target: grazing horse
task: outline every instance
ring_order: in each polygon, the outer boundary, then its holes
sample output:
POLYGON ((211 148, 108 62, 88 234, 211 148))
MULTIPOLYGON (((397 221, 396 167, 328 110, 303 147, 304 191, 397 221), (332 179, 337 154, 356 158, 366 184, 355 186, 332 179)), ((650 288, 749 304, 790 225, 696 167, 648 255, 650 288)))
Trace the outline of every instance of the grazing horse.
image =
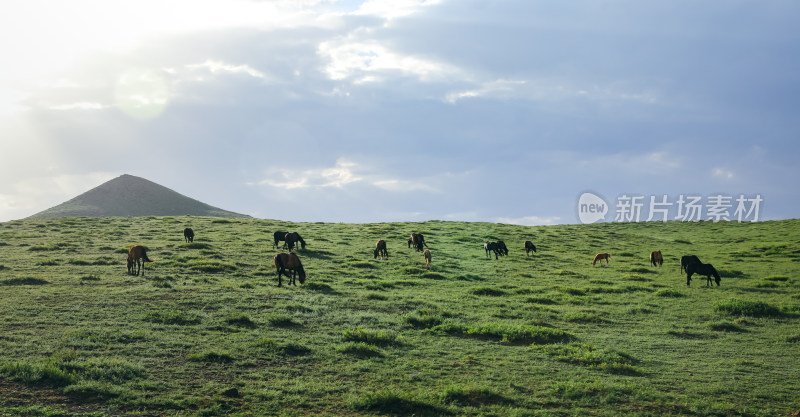
POLYGON ((497 242, 488 242, 488 241, 484 243, 484 247, 487 258, 490 258, 489 252, 491 251, 495 254, 496 260, 498 259, 498 255, 500 255, 501 254, 499 250, 497 242))
POLYGON ((423 256, 425 260, 426 268, 430 268, 431 264, 431 261, 432 257, 431 252, 429 249, 425 249, 423 253, 423 256))
POLYGON ((290 252, 294 247, 295 243, 299 242, 303 250, 305 251, 306 243, 302 238, 297 232, 291 232, 285 234, 284 239, 290 252))
POLYGON ((652 251, 650 255, 650 262, 653 266, 657 266, 661 267, 663 264, 663 257, 661 251, 652 251))
POLYGON ((299 257, 293 253, 277 253, 274 258, 274 264, 276 268, 278 279, 278 287, 282 286, 282 275, 285 275, 289 278, 288 285, 296 285, 295 280, 295 274, 299 280, 300 284, 304 283, 306 279, 306 275, 299 257), (286 270, 288 269, 291 273, 290 275, 286 270))
POLYGON ((707 286, 713 286, 711 283, 711 277, 713 276, 717 286, 720 286, 721 279, 719 274, 715 268, 710 264, 705 264, 699 262, 690 264, 686 267, 687 279, 687 286, 690 285, 691 278, 693 274, 697 274, 702 275, 707 277, 707 286))
POLYGON ((499 252, 501 256, 507 256, 509 252, 509 251, 506 245, 503 240, 499 240, 496 242, 498 251, 499 252))
POLYGON ((377 241, 375 250, 374 251, 374 258, 376 258, 380 255, 382 259, 384 258, 388 260, 389 257, 385 240, 382 240, 382 239, 377 241))
POLYGON ((183 232, 185 239, 187 243, 192 242, 193 242, 194 237, 194 233, 193 229, 186 227, 183 232))
POLYGON ((409 244, 409 249, 412 245, 416 251, 422 251, 423 247, 427 247, 429 246, 425 243, 424 236, 421 234, 412 233, 410 238, 408 242, 409 244))
POLYGON ((275 249, 278 247, 278 243, 281 241, 285 241, 285 237, 287 233, 288 232, 281 231, 277 231, 273 233, 274 244, 273 245, 273 249, 275 249))
POLYGON ((149 259, 146 252, 148 250, 143 246, 139 245, 135 245, 130 248, 128 252, 127 265, 128 273, 132 275, 135 270, 135 275, 139 275, 140 270, 143 277, 144 275, 144 262, 155 262, 155 260, 149 259))
POLYGON ((525 242, 524 240, 524 248, 526 252, 526 256, 528 256, 531 251, 535 253, 536 252, 536 248, 534 244, 530 241, 526 240, 525 242))
POLYGON ((684 272, 688 272, 687 267, 692 264, 698 263, 702 263, 701 262, 697 256, 693 255, 686 255, 681 257, 680 262, 681 271, 684 272))
POLYGON ((608 266, 610 256, 612 256, 608 253, 597 253, 592 262, 593 267, 599 260, 602 266, 602 260, 605 259, 608 266))

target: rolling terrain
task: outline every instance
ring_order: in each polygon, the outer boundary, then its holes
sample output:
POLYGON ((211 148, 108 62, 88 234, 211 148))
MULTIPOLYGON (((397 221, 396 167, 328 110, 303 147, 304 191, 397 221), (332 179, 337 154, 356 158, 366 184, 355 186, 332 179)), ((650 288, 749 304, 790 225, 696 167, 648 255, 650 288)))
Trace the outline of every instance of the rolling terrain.
POLYGON ((29 219, 0 223, 0 415, 532 415, 613 415, 760 416, 795 415, 800 409, 800 220, 752 223, 620 223, 531 227, 484 223, 445 222, 358 224, 296 223, 245 218, 167 217, 29 219), (273 264, 272 231, 299 231, 309 246, 298 251, 308 275, 304 285, 278 287, 273 264), (678 257, 691 253, 719 269, 722 286, 706 287, 705 278, 696 276, 689 287, 679 269, 678 257), (126 274, 126 249, 135 243, 149 247, 145 277, 126 274), (433 255, 431 269, 425 269, 422 254, 406 247, 411 232, 423 233, 433 255), (498 260, 485 256, 483 241, 504 239, 511 252, 498 260), (387 240, 389 261, 372 258, 376 240, 387 240), (664 253, 664 267, 650 267, 647 255, 655 249, 664 253), (597 252, 610 252, 610 265, 590 265, 597 252), (185 243, 182 229, 191 226, 196 234, 194 243, 185 243), (527 257, 522 241, 532 240, 539 251, 527 257))

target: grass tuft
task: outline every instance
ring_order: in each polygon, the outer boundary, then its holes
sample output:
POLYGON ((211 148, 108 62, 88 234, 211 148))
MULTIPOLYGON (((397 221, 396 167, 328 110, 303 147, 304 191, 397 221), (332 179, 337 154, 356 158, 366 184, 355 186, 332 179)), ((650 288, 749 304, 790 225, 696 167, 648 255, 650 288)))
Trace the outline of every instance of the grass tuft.
POLYGON ((397 334, 384 330, 370 330, 359 327, 354 330, 345 330, 342 334, 343 340, 347 342, 362 342, 368 344, 379 346, 385 346, 399 344, 399 339, 397 334))
POLYGON ((12 278, 0 281, 0 285, 12 286, 25 285, 44 285, 51 284, 46 280, 37 278, 29 277, 19 277, 17 278, 12 278))
POLYGON ((196 325, 202 321, 199 315, 187 313, 177 310, 165 310, 163 311, 151 311, 144 316, 144 321, 154 323, 174 325, 196 325))
POLYGON ((733 315, 756 317, 781 317, 783 314, 779 308, 764 302, 738 299, 731 299, 718 302, 715 307, 716 311, 718 311, 733 315))

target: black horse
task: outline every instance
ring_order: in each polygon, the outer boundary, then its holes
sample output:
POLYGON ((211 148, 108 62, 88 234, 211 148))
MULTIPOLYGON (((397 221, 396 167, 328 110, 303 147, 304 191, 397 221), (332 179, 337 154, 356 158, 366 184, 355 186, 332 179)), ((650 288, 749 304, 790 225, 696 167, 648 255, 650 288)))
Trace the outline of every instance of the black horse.
POLYGON ((524 248, 526 252, 526 256, 528 256, 529 255, 531 251, 535 253, 536 252, 536 248, 534 244, 530 241, 526 240, 525 242, 524 240, 524 248))
POLYGON ((687 272, 687 269, 686 269, 689 265, 697 263, 697 264, 701 263, 701 262, 697 256, 693 255, 685 255, 680 258, 680 267, 682 272, 687 272))
POLYGON ((187 228, 184 229, 184 236, 187 243, 193 242, 194 237, 194 233, 193 229, 187 227, 187 228))
POLYGON ((506 245, 503 240, 499 240, 495 243, 497 244, 498 252, 499 252, 501 256, 506 256, 510 253, 506 245))
POLYGON ((484 247, 487 258, 490 258, 489 251, 493 252, 497 261, 498 257, 498 256, 502 255, 502 253, 498 245, 498 242, 488 242, 488 241, 484 243, 484 247))
POLYGON ((690 285, 691 278, 693 274, 697 274, 702 275, 707 277, 707 286, 713 286, 711 283, 711 277, 713 276, 717 286, 720 286, 721 279, 719 274, 715 268, 710 264, 705 264, 697 262, 689 264, 686 268, 687 278, 687 286, 690 285))
POLYGON ((280 241, 285 241, 285 237, 287 233, 288 232, 281 231, 277 231, 273 233, 274 242, 273 247, 273 249, 277 248, 280 241))

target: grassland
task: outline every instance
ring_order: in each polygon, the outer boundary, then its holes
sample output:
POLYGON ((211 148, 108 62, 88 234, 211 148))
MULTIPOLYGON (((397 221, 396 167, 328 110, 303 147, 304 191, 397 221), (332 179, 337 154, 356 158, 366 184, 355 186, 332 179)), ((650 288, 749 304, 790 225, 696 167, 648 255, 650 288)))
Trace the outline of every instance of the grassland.
POLYGON ((442 222, 363 224, 290 223, 264 220, 184 217, 31 219, 0 224, 0 415, 536 415, 797 415, 800 405, 800 220, 750 223, 645 223, 528 227, 483 223, 442 222), (299 253, 309 276, 304 286, 277 288, 271 238, 274 230, 298 231, 310 245, 299 253), (699 276, 689 287, 677 268, 679 255, 695 254, 722 272, 722 286, 709 288, 699 276), (145 277, 126 275, 125 247, 143 243, 156 263, 147 264, 145 277), (405 247, 410 232, 423 233, 433 253, 433 267, 426 271, 421 254, 405 247), (485 257, 483 241, 503 239, 512 251, 499 261, 485 257), (379 237, 388 241, 390 261, 373 260, 372 248, 379 237), (661 269, 647 265, 650 250, 661 250, 666 261, 661 269), (591 266, 596 252, 612 253, 610 266, 591 266), (185 244, 181 230, 190 225, 196 232, 195 243, 185 244), (539 252, 526 258, 521 241, 533 240, 539 252))

